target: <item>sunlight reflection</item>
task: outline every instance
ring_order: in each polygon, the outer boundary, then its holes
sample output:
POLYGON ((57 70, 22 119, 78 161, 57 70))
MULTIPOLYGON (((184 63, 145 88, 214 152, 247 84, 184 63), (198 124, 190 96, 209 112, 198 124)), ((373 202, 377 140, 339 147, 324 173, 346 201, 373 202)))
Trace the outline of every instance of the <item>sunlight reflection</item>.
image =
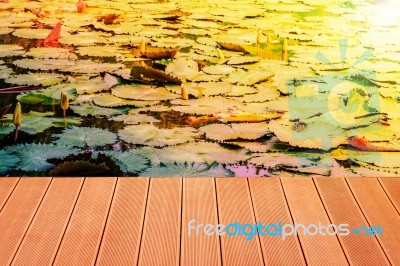
POLYGON ((400 24, 400 12, 399 14, 400 6, 400 1, 396 0, 388 0, 377 3, 377 5, 371 5, 368 7, 369 11, 370 14, 368 19, 370 23, 376 26, 394 27, 400 24))

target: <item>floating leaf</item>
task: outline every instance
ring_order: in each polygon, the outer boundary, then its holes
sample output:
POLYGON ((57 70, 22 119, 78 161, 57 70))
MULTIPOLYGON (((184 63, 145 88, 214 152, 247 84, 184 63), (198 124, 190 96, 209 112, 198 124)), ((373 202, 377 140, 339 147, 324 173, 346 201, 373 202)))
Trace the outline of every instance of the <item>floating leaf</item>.
POLYGON ((61 92, 65 92, 69 97, 71 99, 75 99, 76 95, 76 90, 74 89, 64 90, 63 88, 59 89, 57 85, 47 89, 43 89, 35 91, 32 91, 18 95, 17 98, 20 102, 28 104, 36 104, 41 103, 44 105, 52 105, 59 104, 60 102, 61 96, 61 92))
POLYGON ((126 85, 113 88, 111 93, 115 96, 120 98, 127 99, 151 101, 162 101, 175 99, 180 97, 171 93, 167 90, 165 88, 157 87, 146 85, 134 84, 126 85))
POLYGON ((123 99, 115 96, 111 94, 103 93, 105 94, 98 94, 93 100, 93 102, 97 105, 101 107, 116 107, 129 106, 142 107, 147 106, 154 105, 158 103, 158 101, 147 101, 129 100, 123 99))
MULTIPOLYGON (((64 127, 68 125, 78 125, 82 122, 79 118, 75 118, 69 117, 65 119, 56 117, 53 117, 54 113, 50 112, 41 113, 39 112, 32 111, 23 115, 23 121, 19 129, 20 130, 25 132, 29 134, 35 134, 40 133, 47 129, 51 127, 64 127)), ((4 134, 3 131, 7 134, 13 131, 14 127, 12 123, 13 119, 13 114, 8 114, 4 119, 0 120, 0 123, 3 123, 3 126, 0 126, 0 134, 4 134)))
POLYGON ((75 73, 88 74, 99 74, 103 72, 113 72, 119 69, 121 69, 125 66, 123 64, 113 63, 102 63, 94 61, 88 60, 82 60, 78 61, 75 61, 75 65, 66 67, 60 69, 60 71, 67 72, 75 73))
POLYGON ((169 74, 178 77, 182 79, 183 78, 197 74, 199 72, 199 68, 197 62, 193 60, 187 60, 183 58, 178 58, 180 59, 174 59, 172 63, 168 64, 165 71, 169 74))
POLYGON ((152 45, 157 46, 155 47, 174 48, 179 48, 190 47, 194 42, 194 41, 189 39, 175 38, 153 38, 154 41, 152 45))
POLYGON ((0 57, 10 57, 22 55, 24 52, 24 51, 23 47, 16 45, 0 45, 0 57))
POLYGON ((42 73, 27 73, 29 74, 24 74, 13 76, 11 76, 5 79, 5 82, 11 84, 20 85, 37 86, 39 85, 48 86, 60 83, 61 82, 66 79, 66 76, 58 74, 42 73))
POLYGON ((13 28, 4 27, 0 27, 0 35, 3 35, 12 33, 14 30, 13 28))
POLYGON ((81 104, 77 105, 70 105, 70 109, 75 113, 76 113, 81 116, 85 116, 104 117, 110 117, 118 115, 122 115, 126 113, 126 109, 122 108, 110 108, 100 107, 95 105, 89 104, 81 104))
POLYGON ((0 150, 0 159, 1 157, 0 164, 0 174, 4 174, 13 169, 13 167, 19 163, 20 159, 15 155, 11 154, 11 153, 4 150, 0 150))
POLYGON ((17 37, 28 39, 44 39, 50 34, 51 30, 45 29, 32 29, 28 28, 30 29, 16 29, 12 34, 17 37))
POLYGON ((109 46, 103 45, 105 46, 89 46, 81 47, 77 49, 77 53, 83 56, 104 57, 114 57, 119 55, 120 54, 128 53, 130 51, 125 50, 120 47, 114 46, 109 46))
POLYGON ((75 81, 73 82, 56 85, 59 88, 64 90, 73 89, 71 88, 76 89, 77 93, 80 94, 89 94, 107 91, 112 87, 118 83, 118 79, 110 74, 105 74, 104 78, 100 77, 93 78, 86 81, 75 81))
POLYGON ((61 159, 66 157, 70 154, 76 154, 80 151, 69 147, 59 147, 52 144, 21 144, 19 145, 9 146, 5 148, 5 151, 20 158, 20 162, 15 166, 15 170, 16 169, 28 172, 44 172, 54 167, 54 165, 46 161, 49 159, 56 158, 61 159))
POLYGON ((88 147, 94 148, 100 146, 108 145, 112 144, 116 142, 117 138, 116 134, 104 129, 84 127, 73 127, 66 129, 60 134, 52 135, 59 139, 54 142, 60 146, 64 146, 81 148, 88 147))
POLYGON ((129 143, 135 144, 146 145, 161 147, 169 145, 174 145, 183 143, 195 140, 198 136, 197 131, 193 128, 189 127, 168 129, 162 129, 158 128, 153 125, 149 124, 150 125, 138 125, 128 126, 118 132, 119 137, 123 140, 129 143))
POLYGON ((204 126, 199 129, 202 133, 204 133, 206 138, 221 141, 231 140, 240 138, 241 139, 254 140, 260 138, 269 132, 267 123, 242 123, 240 124, 233 124, 229 125, 223 124, 212 124, 204 126))
POLYGON ((77 34, 75 35, 65 36, 59 39, 59 42, 66 45, 85 46, 92 46, 95 44, 104 44, 108 43, 108 39, 105 37, 101 35, 95 36, 89 35, 77 34))
POLYGON ((228 113, 238 109, 242 104, 238 101, 221 97, 214 97, 212 98, 205 98, 190 100, 189 101, 185 100, 175 100, 171 101, 173 110, 191 114, 208 115, 214 115, 220 113, 228 113))
POLYGON ((150 159, 153 165, 161 163, 183 163, 187 162, 204 163, 211 164, 215 162, 223 164, 228 164, 246 160, 250 158, 246 154, 247 150, 241 149, 232 150, 224 148, 220 145, 216 143, 202 142, 190 142, 185 144, 166 147, 162 149, 147 147, 137 150, 137 154, 144 156, 150 159))
POLYGON ((155 122, 159 122, 160 120, 154 118, 154 117, 144 114, 137 113, 133 112, 130 112, 130 113, 126 115, 122 115, 110 118, 112 119, 110 120, 117 121, 121 121, 125 123, 126 124, 134 125, 148 123, 146 124, 151 124, 155 122))
POLYGON ((273 75, 274 74, 266 70, 258 69, 246 71, 242 69, 238 69, 234 72, 231 72, 228 78, 227 77, 227 81, 233 83, 233 84, 246 85, 250 86, 260 82, 270 79, 273 75))
POLYGON ((24 55, 26 56, 43 59, 61 59, 59 60, 66 59, 75 59, 76 55, 72 53, 71 53, 69 49, 62 48, 42 47, 38 47, 36 48, 32 48, 24 55))
POLYGON ((208 74, 219 75, 226 75, 234 71, 236 69, 230 66, 224 65, 213 65, 211 66, 207 66, 203 68, 202 67, 202 71, 208 74))
POLYGON ((288 143, 293 146, 315 149, 329 150, 330 149, 338 146, 347 142, 347 138, 345 133, 337 126, 327 123, 322 122, 316 124, 312 123, 306 127, 305 127, 299 132, 292 129, 290 123, 286 123, 281 121, 273 120, 269 124, 269 129, 278 137, 280 141, 288 143))
POLYGON ((123 172, 132 174, 134 173, 138 173, 148 168, 150 163, 149 160, 139 155, 132 151, 120 152, 111 151, 108 151, 104 152, 100 152, 103 153, 115 160, 116 164, 120 167, 123 172))
POLYGON ((18 67, 27 69, 38 70, 46 71, 51 70, 55 70, 66 67, 75 65, 76 64, 72 61, 64 59, 65 60, 51 59, 19 59, 21 60, 16 60, 12 63, 18 67))

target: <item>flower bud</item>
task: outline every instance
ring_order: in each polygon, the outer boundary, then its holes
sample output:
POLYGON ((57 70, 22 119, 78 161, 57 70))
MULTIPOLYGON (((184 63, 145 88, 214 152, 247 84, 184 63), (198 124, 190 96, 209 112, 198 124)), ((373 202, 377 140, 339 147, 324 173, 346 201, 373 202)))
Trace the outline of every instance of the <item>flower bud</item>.
POLYGON ((13 118, 13 122, 16 127, 19 127, 21 125, 22 121, 22 115, 21 104, 18 102, 16 105, 14 112, 13 118))
POLYGON ((61 101, 60 105, 63 110, 67 110, 69 107, 69 99, 68 94, 64 93, 66 92, 61 92, 61 101))
POLYGON ((65 92, 61 92, 61 101, 60 105, 62 110, 63 110, 63 116, 65 119, 66 115, 66 111, 68 110, 69 106, 69 98, 68 96, 65 92))
POLYGON ((217 53, 219 58, 221 59, 225 59, 225 57, 223 53, 220 49, 217 48, 217 53))
POLYGON ((181 84, 181 99, 186 100, 190 99, 189 98, 188 95, 188 91, 185 85, 186 84, 181 84))

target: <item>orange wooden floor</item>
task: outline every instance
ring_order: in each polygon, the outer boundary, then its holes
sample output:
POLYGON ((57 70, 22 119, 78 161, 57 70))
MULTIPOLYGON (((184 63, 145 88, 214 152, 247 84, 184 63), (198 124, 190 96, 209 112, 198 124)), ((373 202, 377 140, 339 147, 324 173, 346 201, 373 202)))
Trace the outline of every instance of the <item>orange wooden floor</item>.
POLYGON ((400 265, 400 179, 375 178, 225 178, 16 178, 0 178, 0 265, 191 265, 389 265, 400 265), (383 236, 358 236, 354 234, 347 236, 291 236, 283 241, 280 237, 258 236, 247 242, 244 236, 192 236, 188 236, 188 221, 196 219, 196 223, 227 224, 235 222, 253 224, 259 221, 264 224, 281 222, 307 224, 320 222, 325 225, 347 223, 351 227, 379 225, 383 228, 383 236))

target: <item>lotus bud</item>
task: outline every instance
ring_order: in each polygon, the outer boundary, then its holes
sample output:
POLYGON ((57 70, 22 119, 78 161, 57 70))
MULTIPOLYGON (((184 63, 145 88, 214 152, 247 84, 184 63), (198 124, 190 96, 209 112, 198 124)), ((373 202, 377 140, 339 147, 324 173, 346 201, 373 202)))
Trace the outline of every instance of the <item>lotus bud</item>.
POLYGON ((222 51, 218 48, 217 49, 217 53, 219 58, 221 59, 225 59, 225 57, 222 51))
POLYGON ((13 122, 16 127, 19 127, 21 125, 22 121, 22 115, 21 104, 18 102, 15 108, 13 118, 13 122))
POLYGON ((270 59, 272 58, 271 45, 271 35, 269 32, 267 35, 267 58, 270 59))
POLYGON ((257 44, 260 44, 261 42, 262 36, 262 32, 260 28, 258 29, 257 38, 257 44))
POLYGON ((181 99, 186 100, 188 100, 189 99, 188 95, 188 91, 185 84, 181 84, 181 99))
POLYGON ((18 129, 19 127, 22 123, 22 113, 21 104, 18 102, 15 108, 13 118, 13 122, 16 128, 15 129, 14 142, 17 142, 18 133, 18 129))
POLYGON ((146 43, 143 37, 142 40, 140 44, 140 48, 139 49, 140 53, 145 53, 146 51, 146 43))
POLYGON ((286 38, 285 38, 283 42, 282 49, 282 60, 284 61, 288 61, 288 42, 286 38))
POLYGON ((61 92, 61 101, 60 105, 62 110, 63 110, 63 116, 65 119, 66 115, 66 111, 68 110, 69 106, 69 98, 68 96, 65 92, 61 92))

